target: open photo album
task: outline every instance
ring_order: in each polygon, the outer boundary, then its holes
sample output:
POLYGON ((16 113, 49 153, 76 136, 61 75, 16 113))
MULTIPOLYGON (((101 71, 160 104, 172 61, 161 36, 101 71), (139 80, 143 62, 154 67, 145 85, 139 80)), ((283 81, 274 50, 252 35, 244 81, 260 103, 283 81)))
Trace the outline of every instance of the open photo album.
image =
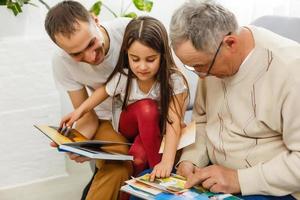
POLYGON ((71 129, 67 136, 62 134, 57 131, 59 127, 55 127, 46 125, 34 125, 38 130, 49 138, 58 145, 58 149, 61 151, 70 152, 74 153, 94 159, 115 160, 133 160, 133 156, 118 153, 109 151, 106 150, 111 148, 107 148, 108 146, 119 145, 132 145, 129 143, 115 142, 109 141, 93 140, 89 140, 85 137, 78 131, 75 129, 71 129))
POLYGON ((190 189, 185 189, 184 187, 186 180, 184 177, 174 174, 167 178, 160 178, 156 179, 152 182, 148 180, 150 180, 150 174, 145 174, 145 175, 131 179, 125 182, 126 184, 120 188, 121 190, 130 194, 146 200, 239 200, 241 199, 230 194, 220 194, 212 193, 200 186, 195 186, 190 189))

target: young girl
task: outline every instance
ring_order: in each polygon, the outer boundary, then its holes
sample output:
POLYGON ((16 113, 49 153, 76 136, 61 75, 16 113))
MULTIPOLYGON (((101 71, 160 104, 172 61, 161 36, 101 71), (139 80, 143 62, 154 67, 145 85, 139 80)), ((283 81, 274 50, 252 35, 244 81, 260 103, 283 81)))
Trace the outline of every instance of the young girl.
POLYGON ((179 72, 174 63, 168 43, 168 38, 167 33, 162 23, 151 17, 140 17, 131 21, 126 28, 117 64, 113 72, 108 78, 106 85, 99 88, 78 108, 73 112, 64 117, 61 122, 61 126, 71 127, 74 122, 110 96, 113 97, 114 116, 120 119, 114 119, 114 122, 118 122, 118 129, 120 133, 133 143, 129 150, 129 154, 134 156, 133 166, 135 176, 147 168, 154 168, 151 177, 152 181, 155 177, 166 177, 170 175, 174 162, 177 147, 181 131, 181 124, 185 110, 188 93, 187 83, 183 75, 179 72), (163 133, 166 135, 166 142, 163 155, 158 154, 163 133))

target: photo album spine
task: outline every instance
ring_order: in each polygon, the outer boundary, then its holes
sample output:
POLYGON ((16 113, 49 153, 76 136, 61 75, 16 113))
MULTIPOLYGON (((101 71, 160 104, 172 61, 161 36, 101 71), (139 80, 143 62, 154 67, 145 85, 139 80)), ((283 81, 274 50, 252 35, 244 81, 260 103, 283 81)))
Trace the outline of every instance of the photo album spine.
POLYGON ((77 147, 66 145, 59 145, 58 149, 61 151, 69 152, 78 154, 84 156, 94 159, 113 160, 121 160, 125 161, 126 160, 133 160, 133 156, 129 155, 121 154, 117 154, 107 153, 99 150, 99 151, 94 150, 83 147, 77 147))

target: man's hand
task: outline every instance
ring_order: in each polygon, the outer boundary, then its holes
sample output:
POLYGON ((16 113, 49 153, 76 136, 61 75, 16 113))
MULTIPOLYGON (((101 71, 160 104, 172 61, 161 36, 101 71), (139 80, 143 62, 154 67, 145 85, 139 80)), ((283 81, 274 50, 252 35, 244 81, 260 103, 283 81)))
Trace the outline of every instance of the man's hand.
POLYGON ((78 163, 81 163, 92 160, 92 159, 87 157, 81 156, 77 154, 68 152, 67 154, 71 160, 73 160, 78 163))
POLYGON ((203 187, 208 189, 212 192, 219 193, 217 192, 226 193, 240 193, 241 191, 239 183, 238 178, 237 170, 235 170, 216 165, 212 165, 204 168, 196 168, 194 174, 189 175, 185 186, 186 188, 190 188, 195 185, 200 184, 202 184, 203 187))
MULTIPOLYGON (((66 153, 71 160, 73 160, 78 163, 81 163, 92 160, 92 159, 87 157, 81 156, 80 155, 68 152, 69 153, 66 153)), ((52 142, 50 144, 51 147, 57 148, 58 146, 56 143, 52 142)))
POLYGON ((50 146, 56 148, 59 146, 54 142, 52 142, 54 141, 50 142, 50 146))
POLYGON ((178 166, 177 171, 176 173, 181 176, 185 177, 189 177, 190 175, 194 173, 196 167, 193 165, 194 164, 188 161, 182 161, 178 166))

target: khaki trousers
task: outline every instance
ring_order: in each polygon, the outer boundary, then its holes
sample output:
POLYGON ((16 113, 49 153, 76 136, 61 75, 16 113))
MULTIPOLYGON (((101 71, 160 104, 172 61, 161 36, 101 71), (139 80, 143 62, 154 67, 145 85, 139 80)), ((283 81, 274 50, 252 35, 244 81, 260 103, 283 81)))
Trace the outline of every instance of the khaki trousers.
MULTIPOLYGON (((124 181, 128 180, 132 174, 132 165, 131 161, 120 161, 100 160, 96 160, 96 166, 98 169, 94 177, 87 195, 86 200, 116 200, 120 198, 120 193, 119 191, 121 186, 124 185, 124 181)), ((114 131, 112 126, 109 121, 101 120, 99 127, 95 135, 94 139, 97 140, 115 141, 126 142, 126 139, 122 136, 114 131)), ((124 145, 113 145, 104 149, 107 151, 122 153, 128 153, 128 146, 124 145)))

